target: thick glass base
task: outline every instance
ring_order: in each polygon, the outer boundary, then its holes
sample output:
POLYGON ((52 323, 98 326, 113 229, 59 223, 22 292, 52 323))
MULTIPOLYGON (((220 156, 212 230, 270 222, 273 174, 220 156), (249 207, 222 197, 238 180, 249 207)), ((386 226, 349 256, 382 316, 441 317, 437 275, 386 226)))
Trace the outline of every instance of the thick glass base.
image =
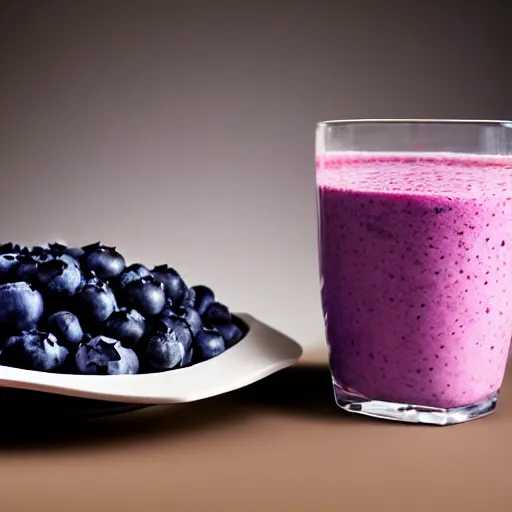
POLYGON ((374 400, 363 397, 352 391, 342 388, 337 384, 333 382, 336 404, 346 411, 382 419, 412 423, 444 426, 462 423, 484 417, 492 413, 496 409, 499 391, 481 402, 461 407, 448 409, 417 405, 374 400))

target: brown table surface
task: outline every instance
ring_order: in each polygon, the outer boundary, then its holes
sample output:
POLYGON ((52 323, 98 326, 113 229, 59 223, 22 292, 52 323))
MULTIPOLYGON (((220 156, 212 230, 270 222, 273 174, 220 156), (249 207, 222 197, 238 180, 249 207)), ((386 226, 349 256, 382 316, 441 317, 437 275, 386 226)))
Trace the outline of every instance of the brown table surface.
POLYGON ((439 427, 416 426, 366 419, 342 412, 334 405, 324 353, 306 353, 301 363, 240 391, 200 402, 175 406, 153 407, 131 413, 69 425, 43 427, 43 419, 12 432, 3 432, 0 441, 0 508, 1 512, 46 510, 50 512, 192 510, 215 511, 325 511, 334 510, 433 511, 512 510, 512 484, 509 466, 512 460, 512 370, 506 379, 497 412, 486 418, 457 426, 439 427))

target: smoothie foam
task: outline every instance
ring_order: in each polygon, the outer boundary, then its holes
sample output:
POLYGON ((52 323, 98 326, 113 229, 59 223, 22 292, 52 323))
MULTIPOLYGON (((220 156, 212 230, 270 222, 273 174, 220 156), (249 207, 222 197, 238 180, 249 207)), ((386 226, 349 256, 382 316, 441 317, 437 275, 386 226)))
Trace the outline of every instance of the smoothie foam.
POLYGON ((320 229, 319 235, 323 306, 332 373, 337 384, 375 400, 450 408, 479 402, 498 390, 502 382, 512 334, 512 158, 473 155, 439 154, 330 153, 316 158, 320 229))

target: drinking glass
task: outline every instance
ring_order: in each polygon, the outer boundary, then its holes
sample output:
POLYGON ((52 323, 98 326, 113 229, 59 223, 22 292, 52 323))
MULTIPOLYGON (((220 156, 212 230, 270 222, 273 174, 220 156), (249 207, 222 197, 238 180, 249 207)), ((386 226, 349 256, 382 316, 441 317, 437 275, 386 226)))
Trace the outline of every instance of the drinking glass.
POLYGON ((316 129, 316 172, 321 293, 331 372, 336 403, 344 410, 390 420, 439 425, 455 424, 486 416, 495 410, 508 358, 512 332, 512 121, 426 120, 351 120, 320 122, 316 129))

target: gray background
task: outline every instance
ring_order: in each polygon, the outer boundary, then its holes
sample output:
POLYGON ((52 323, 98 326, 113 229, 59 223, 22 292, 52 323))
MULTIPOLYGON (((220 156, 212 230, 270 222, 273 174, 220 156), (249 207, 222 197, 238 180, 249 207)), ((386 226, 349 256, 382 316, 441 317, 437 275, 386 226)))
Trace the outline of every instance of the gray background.
POLYGON ((289 2, 202 1, 19 1, 1 2, 0 31, 0 204, 1 238, 29 244, 57 238, 79 245, 97 240, 116 245, 128 258, 151 264, 167 262, 175 266, 190 284, 204 283, 216 288, 219 298, 237 310, 249 312, 307 345, 324 342, 318 285, 314 177, 314 126, 320 120, 337 118, 384 117, 512 118, 512 83, 510 71, 511 25, 505 2, 442 2, 317 0, 289 2))

